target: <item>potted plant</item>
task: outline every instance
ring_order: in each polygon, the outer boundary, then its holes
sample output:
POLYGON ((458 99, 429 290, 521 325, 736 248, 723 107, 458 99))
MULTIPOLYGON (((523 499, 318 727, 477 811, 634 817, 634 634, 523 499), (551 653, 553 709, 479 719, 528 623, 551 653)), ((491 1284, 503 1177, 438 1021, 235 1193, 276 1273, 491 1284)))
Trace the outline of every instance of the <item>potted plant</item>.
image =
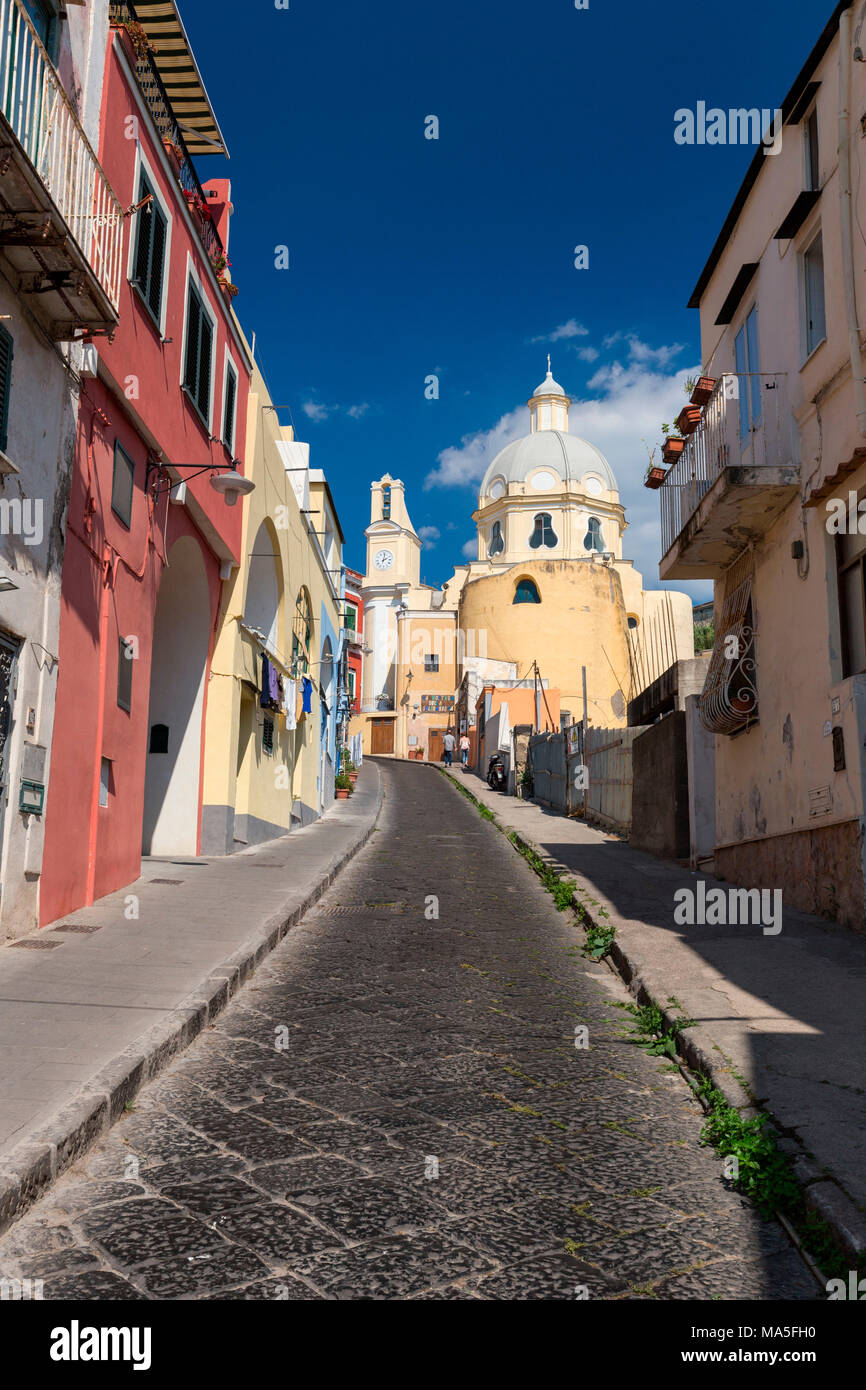
POLYGON ((682 437, 677 426, 672 426, 665 421, 661 427, 664 440, 662 447, 662 458, 665 463, 672 464, 681 456, 685 446, 685 441, 682 437))
POLYGON ((681 435, 687 436, 693 433, 700 426, 701 416, 701 407, 690 404, 683 407, 676 421, 677 429, 681 435))
POLYGON ((702 407, 710 401, 715 385, 715 379, 707 376, 700 376, 693 385, 690 398, 693 405, 702 407))
POLYGON ((176 176, 179 175, 184 157, 183 151, 179 145, 166 136, 163 141, 167 156, 176 176))
POLYGON ((644 476, 644 484, 647 488, 656 489, 661 486, 666 475, 666 470, 661 465, 656 463, 656 449, 651 450, 644 438, 645 446, 649 460, 644 476))
POLYGON ((338 799, 348 799, 353 789, 348 773, 342 772, 335 777, 335 794, 338 799))

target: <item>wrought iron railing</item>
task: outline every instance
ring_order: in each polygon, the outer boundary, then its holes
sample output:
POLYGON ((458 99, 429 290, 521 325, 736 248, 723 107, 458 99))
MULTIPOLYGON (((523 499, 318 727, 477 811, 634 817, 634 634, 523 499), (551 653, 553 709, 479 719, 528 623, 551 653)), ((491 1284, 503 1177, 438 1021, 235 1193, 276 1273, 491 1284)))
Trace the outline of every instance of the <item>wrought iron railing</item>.
POLYGON ((0 108, 77 244, 115 310, 119 304, 123 210, 91 146, 49 56, 40 39, 21 0, 0 0, 0 108))
POLYGON ((148 50, 143 30, 134 28, 139 24, 133 4, 112 2, 109 7, 111 24, 129 30, 135 53, 135 68, 137 81, 156 128, 162 140, 178 152, 177 158, 169 156, 179 184, 190 205, 200 240, 211 262, 225 252, 214 222, 206 212, 207 202, 163 83, 148 50))
POLYGON ((794 423, 787 401, 787 374, 742 374, 726 373, 717 380, 710 400, 705 407, 697 430, 686 439, 682 454, 669 471, 659 492, 661 508, 662 553, 666 554, 697 509, 702 499, 727 466, 785 466, 796 462, 794 423))

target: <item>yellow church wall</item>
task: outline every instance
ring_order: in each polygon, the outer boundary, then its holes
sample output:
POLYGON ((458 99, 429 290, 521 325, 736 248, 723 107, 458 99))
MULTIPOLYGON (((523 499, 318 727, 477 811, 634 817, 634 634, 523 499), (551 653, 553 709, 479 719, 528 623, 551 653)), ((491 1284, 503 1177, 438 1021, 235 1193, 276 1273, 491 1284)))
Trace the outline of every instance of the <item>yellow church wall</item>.
POLYGON ((576 720, 582 717, 582 667, 586 666, 589 722, 602 727, 624 727, 630 678, 625 601, 617 568, 597 562, 535 561, 515 566, 506 573, 468 580, 462 591, 459 618, 461 628, 485 633, 487 657, 517 663, 519 678, 528 675, 535 660, 542 677, 561 692, 561 706, 576 720), (538 589, 542 604, 512 603, 518 580, 532 578, 538 589))

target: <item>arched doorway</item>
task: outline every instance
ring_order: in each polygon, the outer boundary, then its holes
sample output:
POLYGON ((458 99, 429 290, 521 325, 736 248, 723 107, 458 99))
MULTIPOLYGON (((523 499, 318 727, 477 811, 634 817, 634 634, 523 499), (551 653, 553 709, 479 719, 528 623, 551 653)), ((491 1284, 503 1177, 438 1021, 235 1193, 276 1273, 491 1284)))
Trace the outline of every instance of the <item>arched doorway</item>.
POLYGON ((161 581, 155 615, 151 673, 142 840, 142 853, 148 855, 195 854, 197 850, 203 700, 211 614, 210 596, 204 562, 198 542, 185 536, 172 545, 161 581))

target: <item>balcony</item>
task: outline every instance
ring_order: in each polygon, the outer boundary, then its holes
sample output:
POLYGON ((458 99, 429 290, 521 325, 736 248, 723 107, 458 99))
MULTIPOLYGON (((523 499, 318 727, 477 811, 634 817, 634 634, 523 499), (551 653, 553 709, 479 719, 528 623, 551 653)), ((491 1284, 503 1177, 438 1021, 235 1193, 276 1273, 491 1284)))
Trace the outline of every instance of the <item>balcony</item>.
POLYGON ((764 535, 799 491, 799 469, 794 421, 789 408, 786 373, 778 374, 725 374, 718 380, 696 431, 688 437, 682 455, 669 471, 660 490, 663 557, 659 565, 661 579, 718 578, 749 543, 764 535))
MULTIPOLYGON (((212 265, 225 251, 207 206, 208 200, 201 186, 192 162, 187 141, 194 139, 188 122, 182 125, 175 114, 174 106, 157 65, 161 45, 150 43, 150 31, 155 26, 150 14, 153 5, 142 6, 141 15, 132 4, 111 2, 109 9, 112 27, 126 31, 134 56, 135 75, 140 90, 165 149, 173 172, 188 206, 200 241, 212 265)), ((154 35, 161 41, 169 58, 180 64, 183 55, 175 50, 171 34, 164 38, 157 24, 154 35)), ((219 142, 212 140, 200 144, 200 149, 214 153, 225 152, 220 136, 219 142)), ((195 97, 199 89, 196 81, 190 78, 187 82, 189 98, 195 97)), ((172 4, 156 8, 166 11, 169 21, 174 11, 172 4)), ((184 36, 183 53, 187 53, 184 36)))
POLYGON ((123 212, 76 115, 75 110, 21 0, 0 0, 0 249, 13 272, 18 293, 25 297, 35 316, 53 339, 68 342, 80 332, 112 333, 118 321, 123 212))

